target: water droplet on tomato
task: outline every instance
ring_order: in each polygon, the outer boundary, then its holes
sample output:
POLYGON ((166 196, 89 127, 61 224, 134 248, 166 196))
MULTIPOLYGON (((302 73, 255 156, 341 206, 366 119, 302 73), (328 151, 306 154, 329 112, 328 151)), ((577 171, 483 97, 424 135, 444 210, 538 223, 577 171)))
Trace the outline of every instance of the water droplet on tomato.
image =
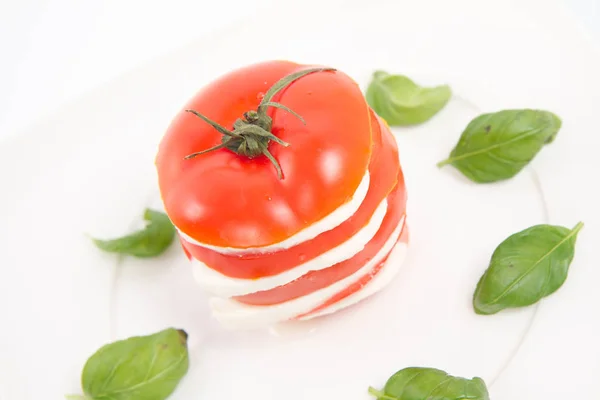
POLYGON ((269 202, 270 200, 271 202, 272 198, 271 196, 267 196, 266 198, 269 202))
POLYGON ((259 92, 257 95, 257 99, 260 101, 264 98, 265 94, 264 92, 259 92))
POLYGON ((300 261, 302 261, 302 262, 306 260, 306 258, 307 258, 305 254, 301 254, 298 256, 300 261))

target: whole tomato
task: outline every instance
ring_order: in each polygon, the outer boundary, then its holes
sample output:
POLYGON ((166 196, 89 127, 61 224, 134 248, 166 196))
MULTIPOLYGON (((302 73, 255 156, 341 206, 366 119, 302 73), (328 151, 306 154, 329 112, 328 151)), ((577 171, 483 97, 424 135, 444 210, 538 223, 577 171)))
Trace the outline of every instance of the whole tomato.
POLYGON ((175 118, 160 144, 156 160, 160 190, 167 213, 179 230, 195 240, 210 247, 241 249, 251 249, 277 244, 325 217, 350 200, 367 172, 372 150, 370 110, 357 84, 344 73, 332 69, 305 66, 285 61, 273 61, 253 65, 228 73, 202 89, 175 118))

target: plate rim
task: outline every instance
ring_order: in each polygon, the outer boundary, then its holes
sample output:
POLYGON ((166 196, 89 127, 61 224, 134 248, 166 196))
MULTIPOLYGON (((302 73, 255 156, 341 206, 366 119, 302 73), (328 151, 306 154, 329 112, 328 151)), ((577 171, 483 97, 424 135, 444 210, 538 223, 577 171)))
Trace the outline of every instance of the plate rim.
MULTIPOLYGON (((179 54, 190 49, 202 47, 207 37, 203 38, 173 51, 156 57, 156 58, 134 68, 112 79, 108 82, 97 87, 92 88, 79 96, 70 102, 63 105, 51 115, 34 120, 31 125, 24 128, 17 133, 9 136, 0 140, 0 152, 6 149, 15 148, 22 145, 22 142, 26 142, 32 140, 31 136, 38 135, 41 131, 40 127, 49 123, 58 116, 69 111, 74 105, 91 96, 95 96, 101 90, 128 78, 141 70, 145 70, 149 68, 153 65, 159 63, 175 54, 179 54)), ((483 104, 494 105, 498 102, 501 104, 504 102, 498 99, 492 101, 481 93, 477 94, 473 97, 470 95, 463 95, 467 92, 463 90, 457 90, 457 92, 480 105, 483 109, 483 104), (486 98, 480 102, 477 100, 480 96, 486 98)), ((457 87, 458 80, 453 77, 447 80, 452 83, 453 87, 457 87)), ((555 219, 550 214, 550 222, 555 219)), ((599 58, 600 52, 594 55, 599 58)), ((237 30, 229 33, 234 35, 237 30)), ((230 28, 223 28, 224 32, 230 28)))

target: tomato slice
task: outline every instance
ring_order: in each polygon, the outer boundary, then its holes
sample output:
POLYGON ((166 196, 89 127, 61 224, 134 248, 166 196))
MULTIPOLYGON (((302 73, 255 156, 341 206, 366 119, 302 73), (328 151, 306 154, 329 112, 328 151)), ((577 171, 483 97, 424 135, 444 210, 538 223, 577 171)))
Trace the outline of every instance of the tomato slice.
POLYGON ((183 245, 191 255, 213 269, 229 277, 245 279, 257 279, 261 277, 273 276, 295 267, 301 263, 306 262, 333 248, 338 246, 354 235, 367 224, 382 200, 386 198, 393 188, 397 186, 403 207, 406 201, 406 196, 403 176, 400 169, 397 146, 395 140, 389 131, 375 114, 371 112, 373 144, 373 149, 369 167, 371 176, 369 189, 364 201, 354 215, 334 229, 324 232, 313 239, 299 244, 286 250, 258 255, 228 255, 203 247, 195 245, 183 240, 183 245))
POLYGON ((388 240, 390 236, 398 226, 405 212, 404 198, 397 187, 388 197, 388 210, 380 227, 376 234, 361 251, 351 258, 326 269, 316 271, 312 271, 289 283, 270 290, 258 292, 233 298, 238 301, 246 304, 257 305, 270 305, 282 303, 317 291, 351 275, 361 268, 377 254, 388 240))
POLYGON ((191 253, 187 250, 185 241, 180 235, 179 238, 180 244, 186 257, 191 261, 193 257, 192 257, 191 253))
MULTIPOLYGON (((183 110, 176 116, 161 141, 155 161, 161 195, 168 215, 180 230, 201 243, 219 247, 242 249, 258 248, 281 242, 323 218, 347 202, 355 192, 367 170, 372 148, 369 108, 357 83, 340 71, 321 71, 304 76, 283 89, 272 100, 289 108, 302 117, 306 124, 286 110, 270 107, 267 112, 272 119, 271 133, 290 144, 288 148, 271 141, 268 149, 281 166, 283 179, 279 178, 272 163, 263 155, 252 158, 239 155, 227 149, 220 149, 188 160, 184 157, 220 145, 222 134, 200 118, 183 110)), ((224 75, 204 88, 186 104, 185 109, 195 110, 229 130, 245 112, 256 110, 264 94, 277 80, 309 67, 285 61, 274 61, 248 66, 224 75)))
MULTIPOLYGON (((299 319, 322 310, 346 298, 362 289, 384 268, 389 256, 393 250, 393 248, 386 256, 384 260, 357 281, 350 285, 327 300, 319 306, 308 312, 295 317, 294 319, 299 319)), ((408 225, 405 223, 401 234, 397 242, 408 243, 409 235, 408 225)))

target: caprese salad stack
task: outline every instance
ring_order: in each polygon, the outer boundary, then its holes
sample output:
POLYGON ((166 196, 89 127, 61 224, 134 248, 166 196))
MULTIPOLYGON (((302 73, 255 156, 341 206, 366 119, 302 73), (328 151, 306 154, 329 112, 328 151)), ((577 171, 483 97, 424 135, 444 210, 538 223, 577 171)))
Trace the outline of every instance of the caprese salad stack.
POLYGON ((378 291, 390 281, 399 268, 406 250, 408 235, 405 219, 406 193, 395 141, 387 126, 368 106, 358 85, 344 73, 328 68, 316 68, 283 61, 275 61, 253 65, 228 73, 201 90, 175 118, 161 142, 156 160, 161 194, 166 212, 178 230, 184 250, 192 262, 196 280, 212 295, 211 306, 215 317, 225 326, 242 328, 262 326, 292 319, 306 319, 334 312, 357 302, 378 291))

